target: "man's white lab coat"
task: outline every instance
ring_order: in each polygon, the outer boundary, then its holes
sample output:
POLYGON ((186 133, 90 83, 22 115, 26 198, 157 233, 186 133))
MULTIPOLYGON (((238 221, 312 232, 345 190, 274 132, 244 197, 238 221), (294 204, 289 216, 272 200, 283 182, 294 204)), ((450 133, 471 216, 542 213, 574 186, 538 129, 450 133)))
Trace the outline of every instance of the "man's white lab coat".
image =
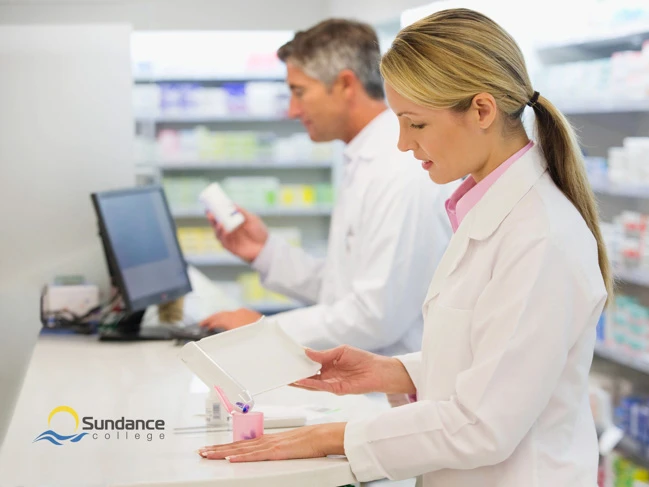
POLYGON ((387 111, 379 115, 358 134, 345 149, 344 175, 332 217, 326 259, 316 258, 272 236, 252 266, 260 272, 264 286, 315 305, 276 315, 283 329, 305 346, 321 349, 347 344, 385 355, 413 352, 420 349, 423 323, 420 310, 427 286, 452 234, 444 206, 445 199, 450 195, 451 189, 433 183, 418 161, 397 149, 399 126, 395 116, 387 111))

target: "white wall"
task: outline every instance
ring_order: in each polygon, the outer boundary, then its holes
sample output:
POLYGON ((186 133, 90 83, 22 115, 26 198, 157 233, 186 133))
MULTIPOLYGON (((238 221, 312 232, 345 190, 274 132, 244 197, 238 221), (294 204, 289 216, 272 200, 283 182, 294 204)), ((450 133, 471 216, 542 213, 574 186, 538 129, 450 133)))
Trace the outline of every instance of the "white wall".
POLYGON ((329 12, 330 16, 352 18, 374 24, 379 24, 392 21, 399 19, 401 14, 404 10, 431 3, 431 1, 421 0, 329 0, 330 7, 329 12))
POLYGON ((131 24, 135 30, 296 30, 315 23, 329 15, 329 0, 127 0, 38 0, 34 1, 16 0, 12 1, 0 0, 0 24, 27 24, 36 23, 43 24, 110 22, 122 22, 131 24))
POLYGON ((97 226, 90 198, 91 192, 134 185, 135 181, 133 159, 133 123, 131 110, 130 27, 123 25, 95 25, 91 26, 0 26, 0 187, 0 439, 26 367, 26 357, 39 329, 39 295, 41 286, 58 274, 85 274, 92 281, 106 285, 106 266, 97 234, 97 226))

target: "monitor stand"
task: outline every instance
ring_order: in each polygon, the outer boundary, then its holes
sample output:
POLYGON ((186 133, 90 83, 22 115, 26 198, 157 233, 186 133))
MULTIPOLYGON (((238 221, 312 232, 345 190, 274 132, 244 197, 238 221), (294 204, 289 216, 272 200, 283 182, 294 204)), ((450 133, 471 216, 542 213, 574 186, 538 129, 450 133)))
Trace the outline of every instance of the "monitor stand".
POLYGON ((159 340, 169 340, 173 338, 171 331, 163 327, 142 327, 141 324, 144 314, 144 310, 129 314, 117 323, 114 328, 104 329, 100 329, 98 334, 99 340, 106 341, 117 341, 121 342, 128 341, 159 340))

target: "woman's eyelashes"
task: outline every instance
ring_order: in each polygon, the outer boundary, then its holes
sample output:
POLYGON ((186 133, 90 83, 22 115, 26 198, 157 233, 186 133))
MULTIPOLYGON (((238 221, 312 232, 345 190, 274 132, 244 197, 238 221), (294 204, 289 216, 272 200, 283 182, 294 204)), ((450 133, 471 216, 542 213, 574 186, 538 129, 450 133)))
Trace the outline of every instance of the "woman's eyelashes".
POLYGON ((411 128, 416 129, 423 129, 425 126, 425 124, 417 124, 411 123, 410 126, 411 128))

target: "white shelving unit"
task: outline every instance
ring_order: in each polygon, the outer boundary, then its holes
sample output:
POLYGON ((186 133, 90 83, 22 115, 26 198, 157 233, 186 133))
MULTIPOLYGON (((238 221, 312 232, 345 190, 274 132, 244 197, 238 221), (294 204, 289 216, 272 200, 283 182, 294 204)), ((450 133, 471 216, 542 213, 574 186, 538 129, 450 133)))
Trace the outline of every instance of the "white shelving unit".
POLYGON ((649 112, 649 99, 644 99, 636 100, 632 99, 598 100, 587 100, 574 100, 570 102, 557 102, 558 108, 566 115, 585 115, 589 114, 642 113, 649 112))
MULTIPOLYGON (((138 180, 142 183, 159 183, 168 178, 197 178, 216 181, 235 176, 240 177, 252 176, 275 177, 283 184, 293 185, 326 183, 336 185, 339 153, 328 160, 299 158, 300 149, 295 151, 298 158, 276 160, 261 158, 257 160, 202 160, 189 158, 170 160, 150 160, 155 151, 147 149, 146 161, 137 167, 138 180)), ((304 130, 299 121, 290 119, 284 114, 235 113, 229 114, 217 113, 213 110, 197 110, 182 112, 176 110, 158 111, 148 98, 146 104, 138 105, 144 108, 135 117, 137 132, 150 141, 156 140, 160 131, 170 129, 179 131, 190 130, 199 125, 216 132, 248 132, 271 133, 284 139, 304 130)), ((311 206, 278 206, 247 209, 265 219, 269 227, 297 227, 301 230, 303 246, 322 248, 327 239, 332 205, 321 205, 311 206)), ((139 85, 172 84, 189 84, 215 88, 233 83, 264 82, 285 82, 283 73, 266 74, 260 73, 241 75, 207 76, 180 76, 176 69, 173 76, 135 77, 135 83, 139 85)), ((198 268, 214 281, 232 282, 245 272, 252 272, 248 264, 240 259, 227 253, 185 255, 187 263, 198 268)), ((173 199, 169 201, 177 228, 208 226, 204 209, 196 203, 195 207, 175 207, 173 199)), ((263 313, 274 313, 302 306, 295 302, 272 302, 250 303, 246 305, 263 313)), ((156 92, 153 88, 147 88, 146 93, 156 92)))
POLYGON ((196 267, 218 266, 231 267, 247 266, 249 264, 235 256, 228 253, 224 253, 222 254, 207 254, 203 255, 199 254, 197 255, 187 254, 184 256, 187 263, 196 267))
MULTIPOLYGON (((332 206, 316 206, 312 207, 281 207, 269 208, 251 209, 249 210, 261 217, 314 217, 323 216, 327 217, 331 215, 332 211, 332 206)), ((188 209, 172 209, 172 216, 177 219, 188 219, 205 218, 205 210, 200 207, 188 209)))
MULTIPOLYGON (((554 98, 550 93, 549 98, 571 121, 578 130, 582 145, 591 156, 606 157, 608 148, 622 146, 623 137, 648 135, 649 131, 649 99, 631 99, 602 95, 595 98, 554 98)), ((559 42, 551 41, 537 48, 537 56, 545 66, 608 58, 615 52, 640 49, 644 41, 649 40, 649 25, 645 22, 579 38, 575 38, 559 42)), ((628 184, 615 184, 605 180, 592 180, 591 185, 597 196, 603 221, 608 221, 625 210, 649 212, 649 187, 628 184)), ((649 375, 649 361, 641 360, 622 349, 607 346, 598 342, 595 347, 595 357, 600 360, 620 365, 613 373, 627 376, 632 380, 638 380, 638 373, 649 375)), ((614 268, 617 285, 617 292, 633 296, 645 305, 649 304, 649 272, 638 269, 614 268)), ((615 449, 629 459, 643 466, 649 467, 649 461, 642 448, 633 438, 625 436, 615 449)), ((595 368, 601 367, 603 363, 596 363, 595 368)), ((539 84, 541 93, 545 93, 543 87, 539 84)), ((620 91, 619 96, 623 97, 627 94, 620 91)))
POLYGON ((591 187, 595 193, 626 198, 634 198, 649 199, 649 186, 613 184, 609 181, 591 180, 591 187))
POLYGON ((639 286, 649 287, 649 274, 648 272, 636 269, 615 269, 615 276, 617 281, 622 283, 633 284, 639 286))
POLYGON ((595 356, 642 373, 649 374, 649 362, 628 356, 628 355, 622 352, 598 342, 595 346, 595 356))
POLYGON ((628 50, 638 50, 644 41, 649 39, 649 24, 645 21, 622 26, 615 29, 597 33, 590 33, 589 35, 565 40, 548 42, 538 47, 537 52, 544 61, 550 61, 559 60, 563 62, 601 57, 602 55, 609 56, 613 53, 628 50))
POLYGON ((242 115, 213 115, 197 113, 196 114, 188 113, 174 114, 170 113, 166 114, 162 113, 153 115, 138 115, 135 120, 140 123, 167 124, 202 124, 217 123, 221 124, 225 123, 229 124, 234 123, 266 123, 270 122, 277 123, 282 123, 296 124, 300 123, 284 116, 242 115))
POLYGON ((243 170, 250 170, 254 171, 263 170, 288 169, 331 169, 333 164, 332 161, 254 161, 250 162, 246 161, 237 162, 229 161, 189 161, 185 162, 159 162, 155 164, 158 169, 165 172, 204 171, 220 171, 243 170))

